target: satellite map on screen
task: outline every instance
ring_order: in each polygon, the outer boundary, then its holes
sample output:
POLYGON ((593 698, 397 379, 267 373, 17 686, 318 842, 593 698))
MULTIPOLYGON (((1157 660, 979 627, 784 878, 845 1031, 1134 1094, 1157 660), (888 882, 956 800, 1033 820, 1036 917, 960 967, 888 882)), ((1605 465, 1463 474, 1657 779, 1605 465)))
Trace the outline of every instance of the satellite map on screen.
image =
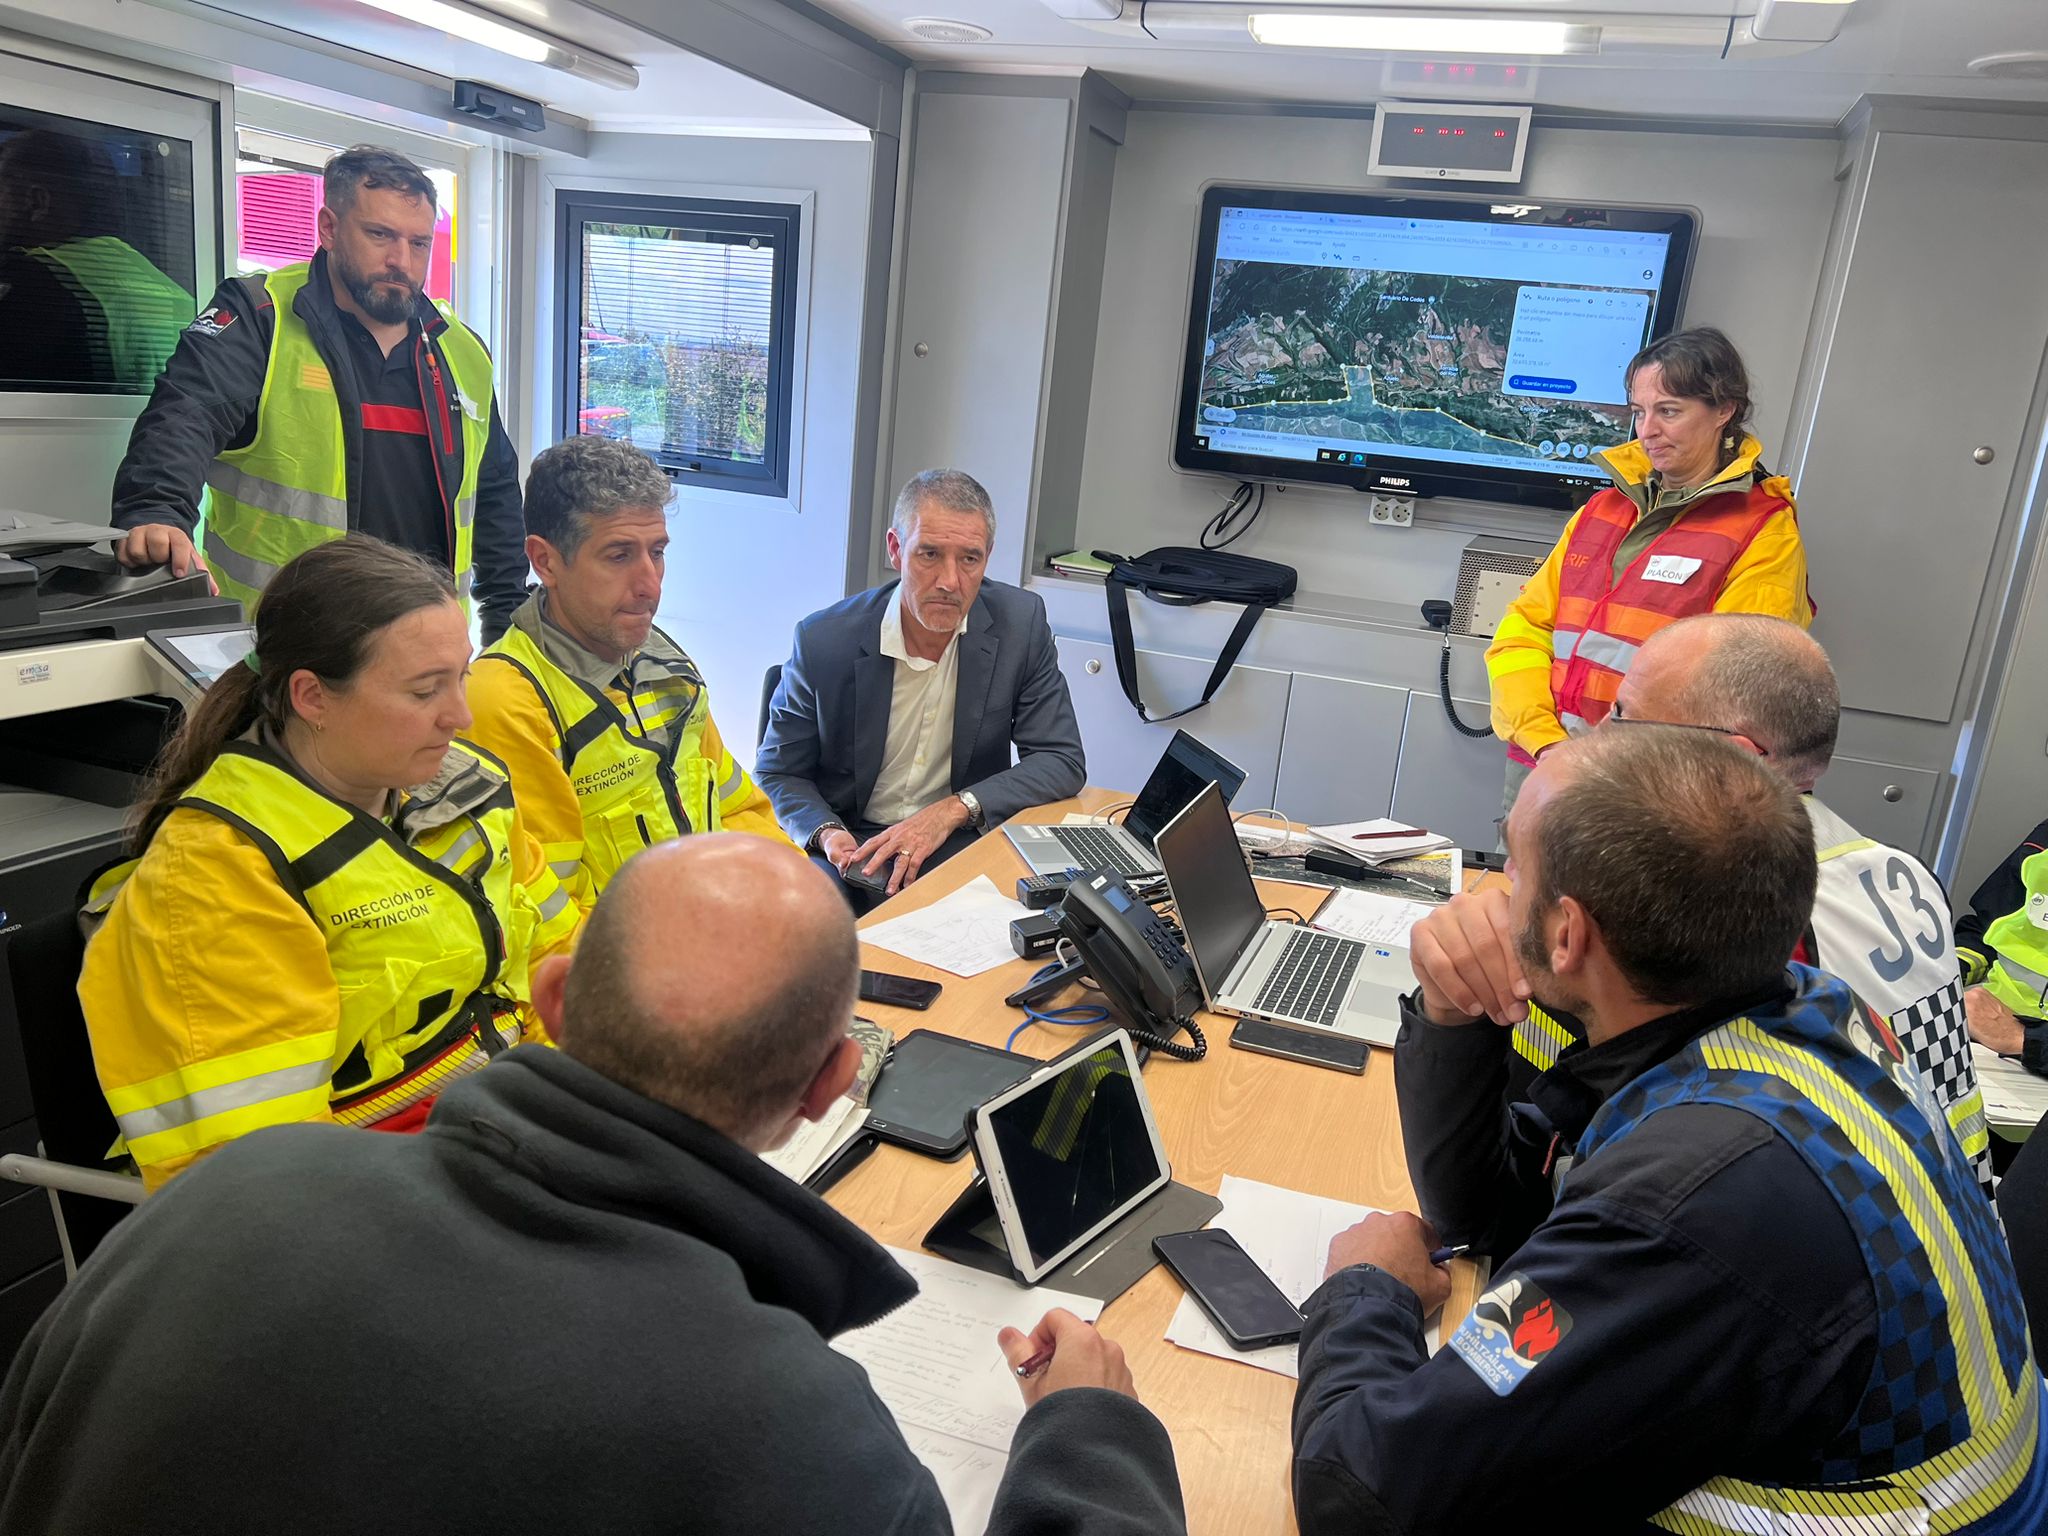
POLYGON ((1578 462, 1631 436, 1621 370, 1646 339, 1652 295, 1642 290, 1219 258, 1215 265, 1199 410, 1201 424, 1359 443, 1578 462))

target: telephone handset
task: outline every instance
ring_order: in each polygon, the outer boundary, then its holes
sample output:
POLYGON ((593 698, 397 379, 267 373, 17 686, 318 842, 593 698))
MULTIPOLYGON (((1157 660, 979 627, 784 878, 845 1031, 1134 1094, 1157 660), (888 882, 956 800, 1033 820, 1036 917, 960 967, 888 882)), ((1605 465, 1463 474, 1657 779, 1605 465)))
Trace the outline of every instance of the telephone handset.
POLYGON ((1491 725, 1473 726, 1466 723, 1459 715, 1450 690, 1450 669, 1453 608, 1451 603, 1441 600, 1429 600, 1420 605, 1426 626, 1442 631, 1443 645, 1440 657, 1439 678, 1440 699, 1448 720, 1459 733, 1470 738, 1485 738, 1493 735, 1491 725))
POLYGON ((1076 878, 1052 912, 1063 936, 1070 942, 1114 1010, 1130 1022, 1132 1038, 1177 1060, 1200 1060, 1206 1053, 1206 1041, 1194 1018, 1204 999, 1191 957, 1163 920, 1115 872, 1092 870, 1076 878), (1192 1044, 1178 1044, 1172 1038, 1185 1029, 1192 1044))

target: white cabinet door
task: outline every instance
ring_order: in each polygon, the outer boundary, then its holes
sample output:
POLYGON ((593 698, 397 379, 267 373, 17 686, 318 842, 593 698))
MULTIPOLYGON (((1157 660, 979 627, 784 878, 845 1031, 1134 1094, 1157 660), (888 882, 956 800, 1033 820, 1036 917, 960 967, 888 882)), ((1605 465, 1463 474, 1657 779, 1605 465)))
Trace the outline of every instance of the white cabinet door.
MULTIPOLYGON (((1505 747, 1496 737, 1470 738, 1456 732, 1447 719, 1439 695, 1433 692, 1411 692, 1408 703, 1391 814, 1399 820, 1450 837, 1463 847, 1486 851, 1496 847, 1505 779, 1505 747)), ((1475 725, 1488 717, 1488 705, 1484 700, 1457 699, 1460 716, 1475 725)))
POLYGON ((1931 864, 1933 838, 1930 834, 1930 815, 1943 776, 1929 770, 1837 756, 1815 786, 1815 796, 1865 836, 1912 853, 1931 864))
POLYGON ((1289 697, 1274 804, 1294 820, 1314 824, 1382 817, 1390 812, 1408 694, 1406 689, 1296 672, 1289 697))
MULTIPOLYGON (((1120 690, 1111 646, 1058 636, 1060 660, 1080 726, 1090 784, 1135 797, 1177 728, 1182 728, 1241 767, 1248 777, 1232 804, 1238 809, 1273 805, 1291 674, 1243 666, 1234 668, 1209 705, 1175 721, 1153 725, 1141 719, 1120 690)), ((1155 708, 1199 698, 1214 661, 1141 650, 1135 652, 1141 695, 1155 708)))

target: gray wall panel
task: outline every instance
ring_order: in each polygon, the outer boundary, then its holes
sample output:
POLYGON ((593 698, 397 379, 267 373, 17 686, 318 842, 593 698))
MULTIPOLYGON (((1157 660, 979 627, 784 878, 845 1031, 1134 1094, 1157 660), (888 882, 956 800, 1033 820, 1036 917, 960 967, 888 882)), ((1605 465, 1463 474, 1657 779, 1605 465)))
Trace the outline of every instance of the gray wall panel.
MULTIPOLYGON (((1462 847, 1489 850, 1495 847, 1505 780, 1505 749, 1495 740, 1466 738, 1455 731, 1445 717, 1440 697, 1434 692, 1410 693, 1392 812, 1395 818, 1452 838, 1462 847)), ((1456 698, 1460 714, 1472 723, 1484 718, 1488 707, 1482 699, 1456 698)))
POLYGON ((1297 672, 1290 691, 1274 804, 1294 820, 1315 824, 1383 817, 1390 813, 1408 695, 1403 689, 1297 672))

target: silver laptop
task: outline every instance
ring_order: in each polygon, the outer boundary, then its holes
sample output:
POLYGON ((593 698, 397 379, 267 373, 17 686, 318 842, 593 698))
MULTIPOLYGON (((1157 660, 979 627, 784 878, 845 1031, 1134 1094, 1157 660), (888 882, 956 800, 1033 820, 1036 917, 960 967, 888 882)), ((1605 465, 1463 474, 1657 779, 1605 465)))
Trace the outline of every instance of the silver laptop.
POLYGON ((1208 786, 1158 835, 1156 849, 1209 1007, 1217 1012, 1306 1028, 1329 1029, 1391 1049, 1400 1026, 1399 998, 1415 986, 1407 951, 1367 943, 1266 916, 1221 796, 1208 786))
POLYGON ((1067 826, 1006 824, 1003 831, 1034 874, 1060 874, 1069 869, 1110 870, 1128 878, 1156 877, 1161 871, 1152 845, 1160 830, 1186 807, 1205 785, 1217 784, 1226 805, 1246 780, 1244 771, 1187 733, 1177 730, 1121 825, 1067 826))

